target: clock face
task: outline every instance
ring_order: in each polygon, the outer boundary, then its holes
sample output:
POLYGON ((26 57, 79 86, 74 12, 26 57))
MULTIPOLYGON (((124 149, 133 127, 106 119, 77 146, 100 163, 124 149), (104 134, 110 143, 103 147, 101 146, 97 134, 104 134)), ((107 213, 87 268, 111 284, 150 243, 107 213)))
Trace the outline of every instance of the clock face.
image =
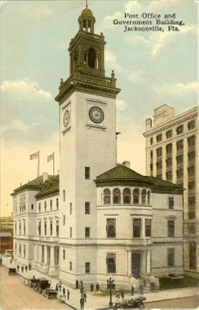
POLYGON ((70 113, 67 109, 64 113, 63 118, 63 123, 65 127, 67 127, 69 123, 70 119, 70 113))
POLYGON ((100 124, 104 119, 104 113, 102 109, 96 106, 92 107, 89 111, 89 116, 92 122, 97 123, 95 124, 100 124))

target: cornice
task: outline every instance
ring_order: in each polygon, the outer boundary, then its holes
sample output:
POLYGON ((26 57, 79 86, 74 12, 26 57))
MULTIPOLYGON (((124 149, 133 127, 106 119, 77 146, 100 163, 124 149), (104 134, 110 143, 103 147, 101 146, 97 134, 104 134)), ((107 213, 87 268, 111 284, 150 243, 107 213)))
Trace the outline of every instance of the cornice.
POLYGON ((194 118, 198 116, 198 107, 195 107, 191 109, 191 111, 189 110, 185 112, 184 111, 185 115, 181 114, 180 114, 165 122, 159 125, 155 126, 154 126, 147 131, 143 133, 144 137, 148 137, 155 134, 160 132, 161 131, 169 129, 186 121, 194 118))

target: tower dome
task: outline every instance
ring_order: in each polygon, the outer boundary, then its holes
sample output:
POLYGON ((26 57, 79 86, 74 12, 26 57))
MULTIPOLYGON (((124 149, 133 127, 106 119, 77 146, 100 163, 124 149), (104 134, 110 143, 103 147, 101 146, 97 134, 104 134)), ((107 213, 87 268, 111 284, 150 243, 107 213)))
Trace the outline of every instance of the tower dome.
POLYGON ((94 33, 94 29, 95 17, 94 17, 92 12, 87 6, 82 12, 78 19, 79 25, 79 30, 88 32, 93 33, 94 33))

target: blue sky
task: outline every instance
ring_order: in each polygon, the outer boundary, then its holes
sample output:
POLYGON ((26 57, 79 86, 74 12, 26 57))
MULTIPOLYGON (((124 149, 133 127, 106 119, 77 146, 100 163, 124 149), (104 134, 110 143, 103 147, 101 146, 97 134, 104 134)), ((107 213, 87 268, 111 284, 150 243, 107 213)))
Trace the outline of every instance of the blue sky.
MULTIPOLYGON (((102 31, 107 42, 105 51, 106 67, 106 76, 110 76, 111 70, 115 70, 117 86, 122 89, 117 99, 117 131, 122 132, 118 139, 118 161, 130 160, 132 168, 141 173, 145 174, 145 142, 142 134, 145 130, 145 119, 153 116, 154 109, 163 104, 167 104, 175 107, 176 114, 197 105, 197 93, 198 89, 197 74, 197 42, 196 38, 197 20, 197 5, 195 0, 144 0, 118 1, 89 0, 89 7, 96 18, 95 31, 98 35, 102 31), (181 27, 179 32, 168 32, 165 26, 165 32, 124 32, 124 26, 113 25, 113 19, 124 20, 124 12, 141 15, 145 13, 164 14, 176 14, 176 20, 183 20, 185 25, 181 27)), ((52 163, 46 163, 46 157, 55 151, 56 156, 56 169, 59 169, 58 121, 58 106, 54 99, 57 94, 60 78, 67 79, 69 75, 69 59, 68 48, 70 40, 78 31, 78 18, 86 4, 84 0, 58 1, 1 1, 1 73, 0 77, 1 97, 1 141, 2 193, 1 200, 2 214, 10 212, 12 202, 9 196, 13 189, 36 177, 37 161, 30 161, 28 156, 40 149, 41 154, 41 172, 46 171, 52 173, 52 163)))

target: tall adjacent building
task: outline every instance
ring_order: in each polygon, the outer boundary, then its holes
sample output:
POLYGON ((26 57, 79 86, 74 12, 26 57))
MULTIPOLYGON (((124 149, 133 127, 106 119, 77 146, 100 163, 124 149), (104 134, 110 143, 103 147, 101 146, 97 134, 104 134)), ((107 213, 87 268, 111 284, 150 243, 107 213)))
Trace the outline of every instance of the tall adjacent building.
POLYGON ((184 187, 184 244, 184 268, 187 274, 195 276, 199 276, 199 182, 199 144, 198 133, 199 129, 198 122, 198 107, 194 107, 182 113, 175 116, 173 107, 164 105, 155 109, 154 118, 154 122, 152 125, 152 119, 150 118, 146 120, 146 131, 144 135, 146 138, 146 171, 147 175, 156 176, 165 180, 179 184, 184 187))
POLYGON ((56 277, 68 285, 74 287, 78 281, 83 281, 85 286, 96 283, 105 288, 110 275, 114 278, 116 287, 121 287, 129 289, 132 283, 138 289, 141 277, 145 279, 145 285, 149 290, 150 284, 158 288, 158 277, 173 275, 179 275, 183 274, 182 256, 182 187, 154 177, 145 177, 130 169, 129 163, 125 162, 121 165, 116 165, 116 97, 120 90, 116 86, 116 80, 113 71, 110 78, 105 76, 104 59, 104 50, 105 42, 103 34, 98 35, 94 33, 94 27, 95 19, 90 9, 85 8, 79 18, 79 30, 70 43, 69 49, 70 57, 70 76, 65 82, 62 78, 59 88, 59 92, 55 99, 59 102, 60 165, 60 177, 43 175, 13 191, 14 206, 15 234, 15 259, 17 264, 22 265, 31 264, 33 268, 47 275, 56 277))

